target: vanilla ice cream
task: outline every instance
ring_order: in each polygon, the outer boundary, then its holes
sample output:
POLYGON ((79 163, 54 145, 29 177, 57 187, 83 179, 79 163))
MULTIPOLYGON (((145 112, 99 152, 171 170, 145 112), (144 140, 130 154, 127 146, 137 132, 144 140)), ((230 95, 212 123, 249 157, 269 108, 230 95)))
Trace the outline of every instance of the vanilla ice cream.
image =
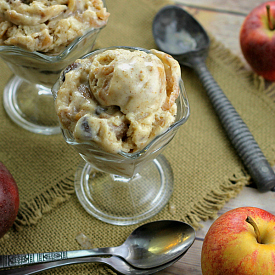
POLYGON ((103 27, 107 22, 109 14, 104 7, 102 0, 15 0, 6 1, 0 0, 0 45, 17 46, 30 51, 38 51, 48 53, 59 53, 65 46, 69 45, 72 41, 86 33, 89 29, 103 27))
POLYGON ((91 142, 108 152, 115 153, 120 151, 129 152, 134 152, 143 148, 155 137, 165 131, 174 122, 177 108, 175 102, 180 90, 179 84, 181 73, 179 63, 169 55, 153 49, 149 52, 116 48, 118 49, 109 49, 84 59, 78 59, 64 70, 62 82, 55 101, 57 113, 63 128, 71 132, 77 142, 91 142))

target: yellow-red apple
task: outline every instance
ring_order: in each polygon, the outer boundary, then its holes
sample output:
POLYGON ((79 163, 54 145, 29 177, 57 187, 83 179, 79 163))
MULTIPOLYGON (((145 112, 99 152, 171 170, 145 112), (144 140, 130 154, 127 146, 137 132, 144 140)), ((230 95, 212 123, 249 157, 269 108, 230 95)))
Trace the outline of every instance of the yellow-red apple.
POLYGON ((275 274, 275 216, 265 210, 254 207, 241 207, 229 211, 223 214, 218 218, 214 222, 209 229, 204 240, 201 253, 201 266, 203 275, 268 275, 275 274))
POLYGON ((3 163, 0 162, 0 238, 4 236, 4 235, 10 228, 13 224, 16 218, 18 212, 19 206, 19 194, 17 185, 13 177, 6 167, 5 167, 3 163))
POLYGON ((275 81, 275 1, 269 1, 258 6, 251 11, 246 17, 242 25, 240 32, 240 44, 242 52, 244 56, 248 63, 255 72, 270 81, 275 81))

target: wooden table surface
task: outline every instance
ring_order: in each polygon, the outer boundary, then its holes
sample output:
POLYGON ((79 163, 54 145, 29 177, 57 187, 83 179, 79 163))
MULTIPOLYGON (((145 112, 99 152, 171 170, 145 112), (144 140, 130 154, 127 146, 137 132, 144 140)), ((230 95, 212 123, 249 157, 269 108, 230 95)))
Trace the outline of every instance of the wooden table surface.
MULTIPOLYGON (((203 26, 209 32, 219 41, 220 41, 235 54, 241 58, 246 66, 247 70, 250 70, 242 55, 239 43, 239 32, 243 21, 247 14, 256 6, 267 1, 253 0, 245 1, 233 0, 229 1, 223 0, 176 0, 175 3, 179 4, 197 19, 203 26)), ((184 256, 176 263, 162 271, 157 273, 159 275, 179 275, 183 274, 194 275, 202 275, 200 261, 202 244, 205 236, 213 220, 209 220, 205 222, 201 222, 203 228, 197 231, 197 236, 193 245, 184 256)), ((275 192, 259 193, 256 189, 249 187, 245 187, 236 198, 232 199, 219 211, 218 216, 226 212, 231 209, 243 206, 252 206, 262 208, 275 215, 275 192)))

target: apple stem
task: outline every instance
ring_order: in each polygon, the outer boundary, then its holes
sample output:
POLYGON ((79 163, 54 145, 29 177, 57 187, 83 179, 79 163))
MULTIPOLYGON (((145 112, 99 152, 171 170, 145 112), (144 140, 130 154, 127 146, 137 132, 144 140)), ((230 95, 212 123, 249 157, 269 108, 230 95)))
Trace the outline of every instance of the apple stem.
POLYGON ((250 216, 247 216, 246 221, 247 222, 253 226, 255 234, 256 234, 256 238, 258 243, 261 243, 260 232, 256 223, 250 216))
POLYGON ((270 12, 270 5, 266 5, 267 17, 268 22, 268 26, 270 30, 274 30, 274 26, 271 19, 270 12))

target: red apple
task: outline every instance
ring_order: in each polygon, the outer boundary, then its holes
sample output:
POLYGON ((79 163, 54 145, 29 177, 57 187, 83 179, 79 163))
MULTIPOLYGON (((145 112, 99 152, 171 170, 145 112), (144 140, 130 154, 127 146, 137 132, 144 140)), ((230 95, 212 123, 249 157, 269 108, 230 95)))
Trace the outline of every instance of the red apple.
POLYGON ((203 275, 264 275, 268 275, 275 274, 275 216, 264 210, 253 207, 241 207, 229 211, 220 216, 210 227, 203 242, 201 257, 201 266, 203 275))
POLYGON ((17 215, 19 207, 19 197, 18 188, 16 183, 13 177, 6 167, 5 167, 3 163, 0 162, 0 238, 4 236, 4 235, 10 228, 13 224, 17 215))
POLYGON ((241 49, 245 58, 251 67, 257 74, 262 76, 266 79, 270 81, 275 81, 275 1, 270 1, 260 5, 255 8, 248 14, 243 23, 240 32, 240 43, 241 49))

